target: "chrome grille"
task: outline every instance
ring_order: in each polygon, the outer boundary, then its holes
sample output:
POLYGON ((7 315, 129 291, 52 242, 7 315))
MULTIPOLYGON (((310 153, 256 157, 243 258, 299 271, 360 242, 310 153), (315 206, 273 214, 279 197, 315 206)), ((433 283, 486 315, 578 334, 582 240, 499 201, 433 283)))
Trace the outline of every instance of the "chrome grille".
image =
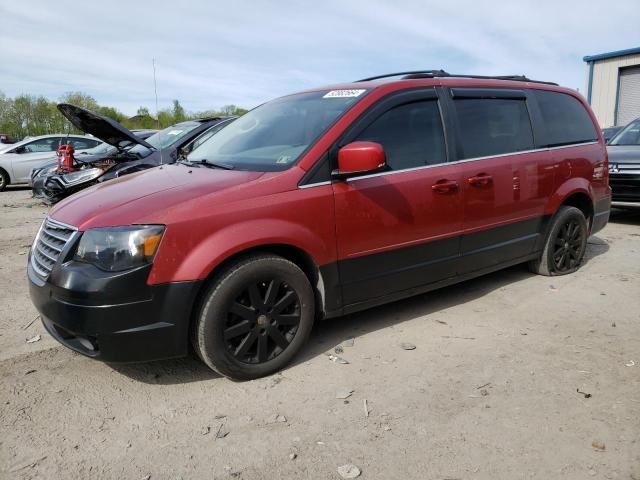
POLYGON ((48 217, 44 222, 33 244, 31 255, 31 264, 35 272, 44 280, 48 277, 58 260, 60 255, 77 230, 76 228, 56 221, 48 217))

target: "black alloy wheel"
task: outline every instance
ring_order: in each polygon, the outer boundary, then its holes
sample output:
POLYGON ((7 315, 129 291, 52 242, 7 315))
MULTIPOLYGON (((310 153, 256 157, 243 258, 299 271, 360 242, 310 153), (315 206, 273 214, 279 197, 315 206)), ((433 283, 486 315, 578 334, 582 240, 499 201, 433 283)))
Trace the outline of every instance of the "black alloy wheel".
POLYGON ((589 227, 584 214, 580 209, 572 206, 561 206, 551 219, 540 255, 536 259, 529 261, 529 267, 532 272, 547 276, 553 276, 569 274, 577 270, 583 259, 586 250, 589 227))
POLYGON ((554 242, 552 258, 554 272, 561 273, 574 270, 580 263, 583 252, 584 237, 586 233, 576 219, 572 218, 565 222, 559 230, 554 242))
POLYGON ((296 334, 300 321, 301 312, 300 301, 297 294, 286 282, 279 278, 269 278, 247 285, 229 305, 224 333, 226 347, 233 357, 243 363, 262 363, 278 356, 288 347, 296 334))
POLYGON ((316 315, 315 295, 307 276, 298 265, 282 257, 267 253, 259 253, 240 258, 218 271, 205 291, 192 327, 192 344, 197 354, 210 368, 223 375, 240 380, 255 379, 275 372, 286 366, 302 347, 311 332, 316 315))

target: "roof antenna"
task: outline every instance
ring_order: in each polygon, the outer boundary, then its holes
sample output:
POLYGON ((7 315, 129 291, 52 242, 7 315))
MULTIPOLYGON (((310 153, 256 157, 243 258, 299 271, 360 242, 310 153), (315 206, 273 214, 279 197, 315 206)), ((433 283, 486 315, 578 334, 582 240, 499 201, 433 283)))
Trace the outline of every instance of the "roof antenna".
MULTIPOLYGON (((158 130, 160 130, 159 121, 159 112, 158 103, 157 86, 156 77, 155 58, 152 58, 153 73, 154 83, 155 103, 156 105, 156 126, 158 130)), ((162 166, 163 162, 162 153, 162 148, 159 148, 160 152, 160 163, 162 166)))

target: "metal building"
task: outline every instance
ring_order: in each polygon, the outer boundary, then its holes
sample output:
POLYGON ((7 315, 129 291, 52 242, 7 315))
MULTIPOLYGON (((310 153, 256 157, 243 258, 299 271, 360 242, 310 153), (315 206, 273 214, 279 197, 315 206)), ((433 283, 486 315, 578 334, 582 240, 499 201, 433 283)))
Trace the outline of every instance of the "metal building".
POLYGON ((636 118, 640 117, 640 47, 582 57, 587 64, 586 88, 587 98, 602 128, 618 125, 624 125, 636 118))

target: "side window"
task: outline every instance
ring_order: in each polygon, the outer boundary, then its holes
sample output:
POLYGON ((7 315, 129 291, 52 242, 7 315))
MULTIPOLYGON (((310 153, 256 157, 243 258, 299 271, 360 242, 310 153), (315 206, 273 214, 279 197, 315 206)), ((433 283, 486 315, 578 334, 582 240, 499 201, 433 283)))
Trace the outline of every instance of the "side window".
POLYGON ((455 108, 460 129, 461 141, 463 149, 463 158, 473 158, 532 150, 534 146, 532 128, 525 100, 519 99, 460 99, 454 101, 455 108))
POLYGON ((406 104, 391 109, 376 119, 357 136, 356 141, 370 141, 380 143, 383 147, 386 154, 388 167, 392 170, 398 170, 442 163, 446 162, 446 154, 443 129, 437 100, 430 100, 406 104))
POLYGON ((197 138, 189 145, 186 147, 189 152, 193 151, 219 131, 231 122, 226 121, 217 124, 207 130, 197 138))
POLYGON ((42 152, 57 151, 60 141, 60 137, 51 137, 34 141, 25 145, 25 153, 37 153, 42 152))
POLYGON ((88 149, 93 147, 100 143, 96 141, 91 139, 87 139, 71 138, 69 141, 73 146, 76 150, 88 149))
POLYGON ((555 92, 534 90, 540 108, 543 121, 546 127, 547 139, 544 146, 557 146, 596 141, 598 137, 592 120, 581 103, 575 98, 566 94, 555 92))

